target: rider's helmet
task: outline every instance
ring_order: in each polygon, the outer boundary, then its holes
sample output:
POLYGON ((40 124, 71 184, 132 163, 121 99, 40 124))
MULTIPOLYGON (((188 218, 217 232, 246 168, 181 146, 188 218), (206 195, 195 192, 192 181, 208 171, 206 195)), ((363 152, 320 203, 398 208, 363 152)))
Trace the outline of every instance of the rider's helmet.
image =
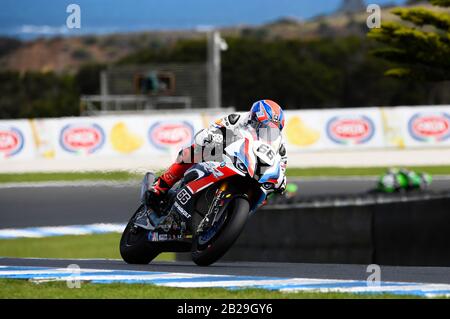
POLYGON ((277 127, 281 130, 283 129, 285 120, 284 113, 281 107, 275 102, 271 100, 259 100, 252 105, 249 116, 249 120, 255 127, 277 127))
POLYGON ((285 118, 284 113, 281 107, 275 102, 271 100, 259 100, 253 104, 250 110, 248 124, 263 134, 269 136, 273 139, 277 137, 282 130, 284 126, 285 118))

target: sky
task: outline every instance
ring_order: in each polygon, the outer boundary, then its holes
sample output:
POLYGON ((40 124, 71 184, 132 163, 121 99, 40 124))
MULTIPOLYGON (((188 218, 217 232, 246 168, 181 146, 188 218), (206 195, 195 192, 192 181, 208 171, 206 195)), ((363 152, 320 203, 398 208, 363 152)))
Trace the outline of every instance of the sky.
MULTIPOLYGON (((220 27, 246 24, 251 25, 257 25, 273 21, 281 17, 291 17, 299 19, 307 19, 314 16, 334 12, 342 0, 174 0, 0 0, 0 34, 22 37, 31 37, 35 34, 67 34, 69 30, 64 27, 67 18, 66 7, 72 3, 79 4, 81 11, 81 33, 97 33, 124 32, 144 30, 160 30, 191 29, 199 27, 220 27)), ((404 4, 405 0, 368 0, 367 3, 376 3, 382 5, 388 3, 404 4)))

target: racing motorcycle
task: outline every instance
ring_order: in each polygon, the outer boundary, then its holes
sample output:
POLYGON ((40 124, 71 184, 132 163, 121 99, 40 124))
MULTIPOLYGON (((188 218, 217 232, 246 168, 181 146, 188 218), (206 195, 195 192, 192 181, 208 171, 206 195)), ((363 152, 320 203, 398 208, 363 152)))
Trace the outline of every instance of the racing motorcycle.
POLYGON ((265 204, 268 195, 274 192, 276 184, 283 175, 281 157, 278 153, 281 141, 281 132, 257 130, 249 126, 239 130, 238 134, 234 134, 234 140, 223 148, 220 160, 207 161, 195 164, 185 173, 183 178, 170 189, 159 209, 147 207, 145 199, 145 192, 155 180, 154 174, 148 172, 144 177, 141 188, 141 204, 129 221, 122 235, 120 243, 120 253, 125 262, 133 264, 147 264, 162 252, 191 252, 192 259, 198 266, 207 266, 217 261, 229 250, 244 228, 249 217, 260 207, 265 204), (187 222, 173 223, 173 229, 167 229, 163 232, 158 231, 162 221, 168 218, 175 218, 178 214, 185 215, 187 222))

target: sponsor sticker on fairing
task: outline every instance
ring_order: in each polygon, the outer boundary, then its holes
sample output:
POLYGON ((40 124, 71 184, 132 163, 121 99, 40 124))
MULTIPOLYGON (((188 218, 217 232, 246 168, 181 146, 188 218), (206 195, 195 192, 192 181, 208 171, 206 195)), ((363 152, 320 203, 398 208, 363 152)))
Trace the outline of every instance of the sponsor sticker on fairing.
POLYGON ((328 122, 326 126, 327 135, 329 139, 338 144, 351 145, 359 144, 363 144, 369 142, 374 135, 375 131, 375 126, 373 121, 369 117, 362 115, 356 116, 336 116, 331 118, 328 122))
POLYGON ((24 137, 22 132, 18 128, 12 127, 0 127, 0 155, 5 158, 8 158, 18 154, 21 152, 24 146, 24 137))
POLYGON ((188 122, 184 121, 176 122, 172 122, 158 121, 150 127, 149 131, 148 136, 150 143, 159 149, 165 150, 171 147, 178 147, 182 145, 187 145, 192 142, 194 135, 194 127, 188 122))
POLYGON ((180 206, 181 205, 177 203, 179 202, 174 202, 174 205, 178 212, 187 218, 191 218, 191 216, 184 208, 180 206))
POLYGON ((91 124, 69 124, 65 126, 61 129, 59 141, 62 148, 66 151, 72 153, 92 154, 101 149, 104 144, 105 140, 105 135, 103 129, 97 124, 93 123, 91 124))
POLYGON ((176 196, 179 201, 182 205, 185 205, 191 198, 191 196, 186 189, 182 189, 176 196))
POLYGON ((431 113, 415 113, 410 119, 408 123, 408 130, 411 137, 420 142, 442 142, 446 140, 450 137, 450 114, 443 112, 435 112, 431 113))

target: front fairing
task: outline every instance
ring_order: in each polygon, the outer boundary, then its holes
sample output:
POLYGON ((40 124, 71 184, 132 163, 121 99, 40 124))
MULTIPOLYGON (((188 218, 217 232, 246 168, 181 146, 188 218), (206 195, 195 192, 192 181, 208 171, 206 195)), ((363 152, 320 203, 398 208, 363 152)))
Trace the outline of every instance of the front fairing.
POLYGON ((228 155, 231 160, 238 169, 253 178, 257 167, 257 158, 253 150, 253 144, 255 137, 249 131, 244 130, 239 132, 240 138, 226 147, 225 150, 225 154, 228 155))
POLYGON ((281 134, 276 134, 275 138, 270 138, 275 134, 262 134, 248 125, 238 132, 240 138, 225 148, 225 154, 232 159, 234 159, 235 165, 239 170, 247 172, 250 177, 254 178, 261 183, 265 183, 269 182, 276 183, 276 181, 279 177, 281 172, 280 167, 281 158, 277 151, 281 144, 281 134))
POLYGON ((238 132, 238 138, 236 141, 225 148, 226 160, 229 164, 233 163, 234 166, 250 177, 256 180, 260 184, 261 196, 251 211, 254 211, 263 204, 269 194, 273 192, 276 185, 281 177, 281 157, 277 151, 281 144, 281 135, 279 134, 274 138, 270 138, 270 134, 260 134, 251 127, 246 127, 238 132))

